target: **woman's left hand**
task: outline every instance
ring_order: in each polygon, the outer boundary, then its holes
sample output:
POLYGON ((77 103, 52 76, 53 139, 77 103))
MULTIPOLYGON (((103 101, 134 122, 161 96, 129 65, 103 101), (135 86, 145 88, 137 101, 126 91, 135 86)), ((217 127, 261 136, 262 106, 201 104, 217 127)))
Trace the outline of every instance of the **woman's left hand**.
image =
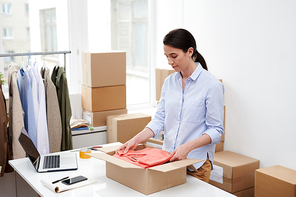
POLYGON ((173 155, 173 156, 170 160, 170 162, 175 161, 186 159, 188 155, 191 150, 191 146, 189 142, 180 146, 171 153, 170 152, 170 156, 173 155))
POLYGON ((170 156, 172 155, 174 156, 170 159, 171 163, 172 161, 176 161, 186 159, 188 155, 191 151, 195 149, 206 145, 211 143, 211 139, 209 135, 207 134, 205 134, 200 137, 194 140, 188 142, 182 145, 181 145, 171 153, 170 152, 170 156))

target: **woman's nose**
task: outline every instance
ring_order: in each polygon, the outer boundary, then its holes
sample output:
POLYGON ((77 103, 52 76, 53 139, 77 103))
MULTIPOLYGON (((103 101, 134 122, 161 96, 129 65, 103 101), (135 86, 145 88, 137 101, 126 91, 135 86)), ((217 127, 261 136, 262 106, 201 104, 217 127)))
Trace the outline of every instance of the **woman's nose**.
POLYGON ((171 65, 173 64, 173 60, 172 62, 171 58, 168 58, 168 64, 171 65))

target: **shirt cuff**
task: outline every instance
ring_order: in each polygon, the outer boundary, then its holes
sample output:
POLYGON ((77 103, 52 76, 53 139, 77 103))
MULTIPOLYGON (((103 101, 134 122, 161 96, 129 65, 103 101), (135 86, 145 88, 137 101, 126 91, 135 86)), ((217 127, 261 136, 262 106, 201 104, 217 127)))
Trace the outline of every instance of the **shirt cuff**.
POLYGON ((158 131, 157 128, 158 128, 156 124, 155 125, 152 121, 145 126, 149 128, 150 128, 154 134, 153 139, 156 139, 161 131, 158 131))
POLYGON ((221 131, 218 129, 216 129, 212 128, 214 129, 209 129, 203 134, 205 134, 209 135, 211 139, 211 143, 209 144, 216 144, 220 143, 221 137, 224 132, 222 129, 221 131))

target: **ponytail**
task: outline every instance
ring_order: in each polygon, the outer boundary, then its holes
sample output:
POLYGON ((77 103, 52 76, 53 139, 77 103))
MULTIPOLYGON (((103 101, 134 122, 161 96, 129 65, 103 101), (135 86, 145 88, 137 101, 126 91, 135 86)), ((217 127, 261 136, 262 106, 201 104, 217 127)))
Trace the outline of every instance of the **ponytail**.
POLYGON ((194 61, 197 62, 199 62, 205 70, 208 70, 208 68, 205 60, 201 54, 196 50, 195 51, 193 55, 195 57, 194 61))

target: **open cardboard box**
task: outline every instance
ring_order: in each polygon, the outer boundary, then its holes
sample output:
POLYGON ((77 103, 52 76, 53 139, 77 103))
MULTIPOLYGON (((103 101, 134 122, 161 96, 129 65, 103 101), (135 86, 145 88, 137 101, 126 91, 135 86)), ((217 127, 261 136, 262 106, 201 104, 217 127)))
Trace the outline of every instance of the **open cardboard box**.
MULTIPOLYGON (((97 153, 93 153, 87 154, 93 157, 106 161, 106 176, 120 183, 125 185, 146 195, 176 186, 182 184, 186 182, 187 166, 203 161, 198 159, 187 159, 179 161, 172 162, 157 166, 146 169, 140 167, 133 164, 111 156, 114 155, 116 150, 120 145, 109 147, 99 149, 107 154, 97 153)), ((150 146, 146 145, 139 145, 135 150, 139 150, 150 146)))

